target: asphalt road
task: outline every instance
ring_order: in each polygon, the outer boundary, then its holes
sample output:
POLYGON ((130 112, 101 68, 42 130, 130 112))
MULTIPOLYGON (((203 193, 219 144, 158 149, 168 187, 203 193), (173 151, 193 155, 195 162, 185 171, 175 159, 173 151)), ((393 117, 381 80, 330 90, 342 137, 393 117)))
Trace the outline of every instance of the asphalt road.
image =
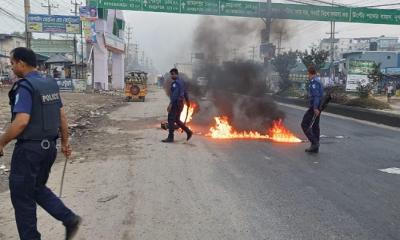
MULTIPOLYGON (((166 119, 166 104, 168 100, 162 91, 152 88, 145 103, 130 103, 108 114, 100 125, 88 133, 81 143, 88 151, 76 152, 67 169, 63 201, 84 219, 82 227, 76 238, 82 240, 159 240, 243 240, 390 240, 400 239, 400 175, 383 172, 378 169, 400 168, 400 130, 362 123, 358 121, 323 115, 321 120, 322 138, 320 153, 316 155, 308 155, 303 151, 309 144, 281 144, 262 141, 232 140, 217 140, 197 135, 187 144, 184 134, 177 134, 175 144, 164 144, 159 141, 167 136, 167 131, 158 129, 161 121, 166 119)), ((13 212, 8 192, 0 193, 0 239, 18 239, 13 212)), ((39 207, 38 216, 39 228, 44 239, 63 239, 64 228, 39 207)), ((299 126, 304 110, 296 107, 280 106, 287 114, 285 124, 299 136, 303 136, 299 126)), ((58 190, 63 163, 59 162, 54 165, 49 182, 50 188, 58 190)))
MULTIPOLYGON (((207 142, 207 148, 216 154, 224 153, 226 159, 216 163, 215 181, 228 191, 236 194, 246 218, 246 229, 253 234, 251 239, 348 239, 372 240, 400 239, 400 175, 384 173, 378 170, 394 167, 400 167, 399 130, 365 124, 355 121, 324 115, 321 120, 321 134, 326 136, 321 139, 321 146, 319 155, 309 155, 303 152, 307 144, 281 144, 250 141, 215 141, 207 142)), ((302 136, 299 125, 304 111, 294 107, 280 106, 287 114, 286 124, 300 136, 302 136)))

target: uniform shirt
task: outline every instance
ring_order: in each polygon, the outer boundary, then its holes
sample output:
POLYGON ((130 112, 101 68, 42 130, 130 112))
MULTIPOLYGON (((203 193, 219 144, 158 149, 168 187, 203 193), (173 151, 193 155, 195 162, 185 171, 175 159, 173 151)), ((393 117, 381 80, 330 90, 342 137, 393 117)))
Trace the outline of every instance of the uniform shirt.
POLYGON ((170 101, 171 99, 171 104, 175 104, 179 102, 178 101, 185 99, 187 102, 189 99, 188 95, 184 81, 179 78, 178 78, 172 82, 171 87, 171 94, 170 101))
POLYGON ((314 77, 310 82, 309 90, 310 102, 310 107, 314 108, 315 109, 319 109, 323 95, 324 92, 323 87, 320 81, 320 78, 318 77, 314 77))
MULTIPOLYGON (((20 85, 16 91, 15 104, 13 109, 13 113, 22 113, 31 114, 32 106, 32 95, 31 93, 32 89, 29 83, 28 83, 21 80, 18 81, 22 81, 20 85)), ((40 73, 36 71, 29 73, 26 75, 27 77, 40 75, 40 73)), ((60 102, 60 109, 63 105, 62 102, 61 104, 60 102)))

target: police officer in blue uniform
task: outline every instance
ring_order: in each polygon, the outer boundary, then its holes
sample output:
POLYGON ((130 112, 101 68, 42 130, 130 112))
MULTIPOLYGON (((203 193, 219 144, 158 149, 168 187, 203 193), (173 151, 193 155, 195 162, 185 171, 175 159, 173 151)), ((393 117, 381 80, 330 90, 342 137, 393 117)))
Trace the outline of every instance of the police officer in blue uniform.
POLYGON ((316 69, 313 65, 308 68, 308 76, 310 81, 309 86, 309 98, 310 96, 309 109, 305 114, 302 121, 301 126, 305 134, 311 143, 311 146, 304 151, 311 153, 319 153, 320 128, 319 124, 320 120, 321 108, 321 103, 324 91, 320 79, 317 75, 316 69))
POLYGON ((13 86, 9 93, 12 117, 12 123, 0 138, 0 154, 9 142, 15 139, 17 140, 12 157, 9 181, 11 200, 15 210, 16 223, 21 240, 40 240, 41 236, 37 228, 36 208, 38 204, 52 216, 64 224, 66 231, 66 239, 71 239, 77 233, 81 218, 65 206, 61 200, 46 186, 50 170, 57 156, 56 140, 61 132, 62 153, 68 158, 71 153, 68 137, 68 127, 66 117, 61 100, 57 83, 53 80, 43 77, 36 69, 36 55, 32 50, 25 48, 16 48, 11 53, 11 62, 13 71, 20 79, 13 86))
POLYGON ((180 128, 186 132, 187 136, 187 140, 190 140, 193 134, 193 132, 180 120, 180 116, 182 111, 184 107, 184 100, 189 107, 190 105, 189 98, 185 84, 183 80, 179 78, 179 74, 178 69, 174 68, 170 70, 171 79, 172 78, 170 99, 170 103, 167 110, 168 112, 168 126, 169 134, 167 138, 161 141, 166 143, 170 143, 174 142, 174 136, 175 124, 180 128))

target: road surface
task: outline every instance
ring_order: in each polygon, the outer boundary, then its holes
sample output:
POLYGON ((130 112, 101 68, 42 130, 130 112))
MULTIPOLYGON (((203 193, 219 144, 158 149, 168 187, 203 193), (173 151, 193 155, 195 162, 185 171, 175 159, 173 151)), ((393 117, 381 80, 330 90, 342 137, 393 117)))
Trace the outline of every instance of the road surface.
MULTIPOLYGON (((131 103, 110 113, 100 126, 88 135, 67 171, 64 201, 85 219, 77 240, 120 240, 191 239, 218 240, 227 239, 313 240, 338 239, 373 240, 400 239, 400 175, 388 173, 379 170, 396 167, 400 169, 400 130, 369 124, 330 115, 321 117, 322 136, 320 155, 308 155, 304 151, 308 144, 280 144, 262 141, 215 140, 196 135, 189 143, 185 143, 183 134, 177 136, 177 144, 164 144, 159 141, 166 137, 166 132, 157 128, 162 120, 166 120, 165 107, 166 98, 160 90, 152 89, 145 103, 131 103)), ((0 239, 18 239, 8 191, 0 194, 0 239)), ((62 239, 63 227, 40 209, 38 219, 43 239, 62 239)), ((304 109, 281 105, 287 116, 286 125, 299 136, 303 137, 299 125, 304 109)), ((60 162, 55 165, 49 185, 57 191, 62 167, 60 162)))

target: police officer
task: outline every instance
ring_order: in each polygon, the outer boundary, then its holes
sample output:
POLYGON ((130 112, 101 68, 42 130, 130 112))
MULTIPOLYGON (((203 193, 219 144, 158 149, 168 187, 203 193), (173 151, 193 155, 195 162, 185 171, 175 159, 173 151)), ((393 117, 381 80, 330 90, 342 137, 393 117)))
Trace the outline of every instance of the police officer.
POLYGON ((304 151, 311 153, 319 153, 320 127, 319 125, 321 110, 320 108, 323 95, 323 87, 314 66, 310 66, 308 69, 308 77, 310 81, 309 86, 309 95, 310 99, 309 108, 305 114, 302 121, 301 126, 305 134, 311 143, 311 146, 304 151))
POLYGON ((17 139, 11 161, 11 170, 9 178, 9 185, 12 203, 14 207, 16 222, 19 234, 21 240, 40 240, 41 236, 37 228, 36 208, 38 204, 52 216, 64 224, 66 231, 66 239, 71 239, 76 233, 82 219, 66 207, 63 203, 46 185, 51 168, 57 156, 56 142, 60 129, 62 150, 64 156, 69 157, 71 153, 68 137, 68 128, 66 116, 64 112, 57 83, 51 79, 44 78, 36 69, 36 55, 32 50, 20 47, 11 51, 11 62, 13 71, 20 79, 13 86, 9 93, 12 117, 12 123, 0 138, 0 152, 2 153, 5 146, 13 139, 17 139))
POLYGON ((183 80, 179 78, 179 74, 178 69, 174 68, 170 70, 170 74, 172 79, 173 80, 171 84, 170 103, 167 109, 168 113, 168 126, 169 134, 167 138, 161 141, 167 143, 174 142, 174 136, 175 124, 180 128, 186 132, 188 141, 192 137, 193 133, 180 119, 181 113, 184 107, 184 100, 189 107, 190 105, 189 99, 185 84, 183 80))

